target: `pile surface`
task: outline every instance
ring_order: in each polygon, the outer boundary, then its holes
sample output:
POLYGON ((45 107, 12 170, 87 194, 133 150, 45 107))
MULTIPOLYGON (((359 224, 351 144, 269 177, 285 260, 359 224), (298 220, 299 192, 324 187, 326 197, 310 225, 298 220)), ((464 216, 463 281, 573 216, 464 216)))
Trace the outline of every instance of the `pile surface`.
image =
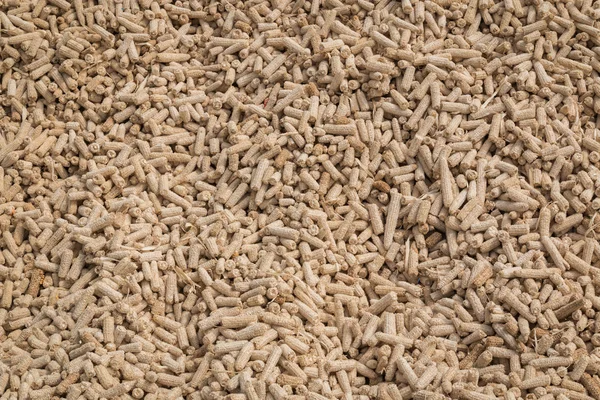
POLYGON ((596 237, 600 230, 600 4, 591 0, 562 1, 524 0, 377 0, 172 1, 168 0, 1 0, 0 17, 0 400, 103 399, 283 400, 600 399, 600 245, 596 237))

